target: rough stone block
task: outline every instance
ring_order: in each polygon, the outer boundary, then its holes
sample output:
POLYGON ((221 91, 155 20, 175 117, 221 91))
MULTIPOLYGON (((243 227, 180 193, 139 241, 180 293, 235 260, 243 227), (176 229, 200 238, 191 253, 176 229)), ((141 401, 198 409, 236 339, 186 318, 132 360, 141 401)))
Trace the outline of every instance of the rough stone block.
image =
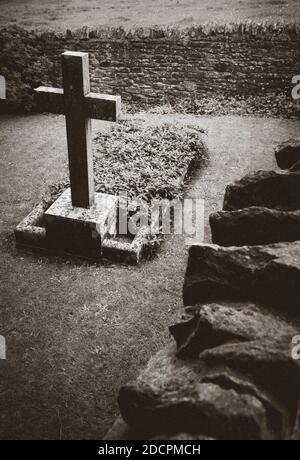
POLYGON ((275 155, 278 166, 283 169, 288 169, 292 167, 296 163, 300 161, 300 138, 296 139, 290 139, 278 145, 275 149, 275 155))
POLYGON ((169 328, 171 333, 175 340, 177 345, 177 355, 179 358, 190 359, 198 358, 200 352, 233 341, 247 341, 269 337, 278 337, 289 334, 291 338, 297 334, 297 329, 281 318, 261 307, 252 303, 227 303, 223 304, 216 304, 198 305, 186 308, 187 320, 176 323, 169 328))
POLYGON ((300 240, 300 210, 294 211, 283 211, 261 207, 251 207, 233 211, 223 211, 214 213, 210 215, 210 223, 213 243, 225 246, 257 245, 275 243, 282 241, 291 241, 300 240))
POLYGON ((170 347, 159 352, 153 357, 135 382, 122 387, 119 394, 119 405, 122 416, 131 428, 138 430, 143 429, 146 439, 163 434, 171 438, 180 432, 220 439, 272 439, 274 435, 267 425, 267 414, 264 404, 256 397, 248 393, 242 394, 231 388, 225 389, 217 384, 202 382, 204 375, 203 366, 200 361, 191 362, 181 361, 174 358, 174 348, 170 347))
POLYGON ((247 208, 253 206, 258 206, 281 210, 295 210, 300 209, 300 171, 258 171, 245 176, 227 187, 224 199, 223 209, 228 211, 233 210, 247 208))
POLYGON ((203 351, 200 355, 199 359, 204 362, 209 369, 221 369, 227 368, 231 372, 247 376, 247 380, 273 396, 278 402, 284 406, 289 414, 290 428, 291 431, 296 422, 297 411, 300 394, 300 363, 291 357, 291 338, 289 334, 286 336, 275 337, 267 336, 263 339, 244 342, 233 343, 229 343, 203 351))
POLYGON ((296 314, 300 315, 300 241, 260 246, 224 247, 213 245, 192 245, 189 250, 189 255, 183 290, 183 300, 185 305, 194 305, 202 302, 222 300, 237 301, 251 300, 265 303, 284 311, 292 311, 296 314))

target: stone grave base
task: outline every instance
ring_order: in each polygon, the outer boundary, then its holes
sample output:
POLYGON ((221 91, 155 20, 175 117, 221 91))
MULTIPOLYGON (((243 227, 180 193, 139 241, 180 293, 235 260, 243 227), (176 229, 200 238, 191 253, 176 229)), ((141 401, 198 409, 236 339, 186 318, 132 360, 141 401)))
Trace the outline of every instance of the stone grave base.
POLYGON ((100 193, 95 193, 95 200, 93 206, 89 208, 72 207, 71 192, 68 188, 62 194, 46 211, 44 215, 47 244, 50 250, 53 252, 70 254, 75 256, 93 260, 97 260, 101 258, 101 244, 108 233, 115 235, 116 231, 116 223, 118 200, 116 196, 100 193))
POLYGON ((55 202, 40 202, 30 213, 15 229, 16 248, 21 249, 27 249, 31 251, 68 256, 72 256, 94 261, 105 259, 131 264, 136 264, 141 260, 148 236, 148 228, 141 228, 134 237, 123 235, 118 235, 116 231, 117 223, 118 197, 101 193, 95 193, 95 205, 89 209, 72 207, 70 189, 66 189, 55 202))

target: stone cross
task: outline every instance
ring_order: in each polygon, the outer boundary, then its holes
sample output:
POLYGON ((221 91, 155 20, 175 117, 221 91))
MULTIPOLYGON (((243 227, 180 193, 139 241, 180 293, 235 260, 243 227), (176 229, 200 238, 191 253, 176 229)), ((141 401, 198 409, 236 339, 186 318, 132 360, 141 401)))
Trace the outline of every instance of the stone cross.
POLYGON ((90 92, 89 63, 88 53, 76 52, 64 52, 62 56, 63 89, 43 87, 39 87, 35 91, 38 98, 39 105, 43 111, 58 114, 65 114, 67 135, 69 168, 72 205, 76 207, 90 208, 94 202, 94 189, 93 162, 91 144, 91 119, 96 119, 112 121, 118 121, 121 105, 121 98, 117 96, 104 95, 90 92))

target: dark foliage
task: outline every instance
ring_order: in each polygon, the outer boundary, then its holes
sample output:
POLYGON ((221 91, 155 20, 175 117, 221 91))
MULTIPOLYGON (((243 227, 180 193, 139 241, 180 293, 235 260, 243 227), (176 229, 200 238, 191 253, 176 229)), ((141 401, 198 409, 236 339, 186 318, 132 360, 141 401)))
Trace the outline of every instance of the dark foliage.
POLYGON ((27 113, 35 110, 36 108, 33 89, 41 85, 45 85, 53 81, 53 63, 44 54, 36 34, 17 27, 12 27, 0 30, 0 74, 6 78, 7 90, 6 100, 1 101, 0 110, 2 112, 27 113))

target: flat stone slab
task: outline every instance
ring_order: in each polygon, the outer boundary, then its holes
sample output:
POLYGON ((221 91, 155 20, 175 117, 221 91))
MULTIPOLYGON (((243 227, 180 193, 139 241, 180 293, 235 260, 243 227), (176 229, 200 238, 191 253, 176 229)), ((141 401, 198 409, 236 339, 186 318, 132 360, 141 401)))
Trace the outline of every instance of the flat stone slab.
POLYGON ((95 193, 95 202, 93 206, 89 208, 73 207, 71 200, 71 191, 69 187, 62 194, 47 210, 45 213, 45 218, 46 222, 52 220, 51 217, 64 219, 72 221, 83 221, 87 225, 99 231, 103 235, 105 235, 107 230, 107 224, 111 219, 111 211, 115 212, 117 207, 118 199, 116 196, 102 193, 95 193))
POLYGON ((300 368, 299 361, 292 358, 291 353, 291 337, 289 334, 284 336, 276 337, 267 336, 263 339, 250 341, 226 343, 222 345, 203 351, 200 355, 199 359, 203 361, 207 367, 214 371, 218 368, 226 368, 235 373, 246 376, 249 381, 269 394, 278 402, 284 406, 290 415, 290 420, 295 423, 300 394, 300 368))
POLYGON ((121 387, 118 399, 121 415, 130 428, 137 432, 142 431, 145 439, 157 437, 163 435, 170 439, 179 433, 224 439, 272 439, 275 435, 268 430, 268 416, 262 398, 248 392, 239 392, 232 388, 224 388, 211 382, 202 382, 208 374, 200 361, 185 361, 176 359, 173 345, 162 350, 152 357, 144 371, 139 376, 136 381, 121 387))
POLYGON ((72 206, 70 189, 66 189, 58 199, 49 207, 44 216, 46 229, 46 234, 48 249, 55 252, 64 253, 95 260, 101 259, 101 243, 108 233, 114 234, 116 230, 116 222, 118 201, 118 197, 111 195, 100 193, 95 193, 95 201, 93 206, 89 208, 81 208, 72 206))
POLYGON ((241 179, 227 186, 224 199, 223 209, 228 211, 246 208, 253 206, 258 206, 281 210, 295 210, 300 209, 300 171, 296 170, 290 171, 264 171, 260 170, 245 176, 241 179))
POLYGON ((292 167, 296 163, 300 161, 300 138, 296 139, 290 139, 279 144, 275 149, 275 155, 278 166, 282 169, 288 169, 292 167))
POLYGON ((233 302, 229 303, 217 303, 187 307, 185 310, 186 321, 181 321, 169 327, 170 332, 176 341, 177 347, 177 351, 176 356, 182 359, 197 359, 202 351, 208 349, 230 342, 240 341, 241 342, 268 337, 280 337, 284 335, 290 335, 291 338, 297 334, 297 329, 288 322, 262 306, 247 302, 242 303, 233 302))
POLYGON ((189 255, 183 290, 183 300, 185 305, 195 305, 199 303, 218 300, 225 301, 243 301, 248 300, 262 302, 285 312, 292 311, 299 316, 300 296, 300 241, 266 245, 233 247, 225 247, 214 245, 192 245, 189 250, 189 255))
POLYGON ((210 223, 213 243, 225 246, 257 245, 275 243, 282 241, 293 241, 300 240, 300 210, 290 211, 284 211, 262 207, 252 207, 231 211, 222 211, 211 214, 209 219, 210 223))

